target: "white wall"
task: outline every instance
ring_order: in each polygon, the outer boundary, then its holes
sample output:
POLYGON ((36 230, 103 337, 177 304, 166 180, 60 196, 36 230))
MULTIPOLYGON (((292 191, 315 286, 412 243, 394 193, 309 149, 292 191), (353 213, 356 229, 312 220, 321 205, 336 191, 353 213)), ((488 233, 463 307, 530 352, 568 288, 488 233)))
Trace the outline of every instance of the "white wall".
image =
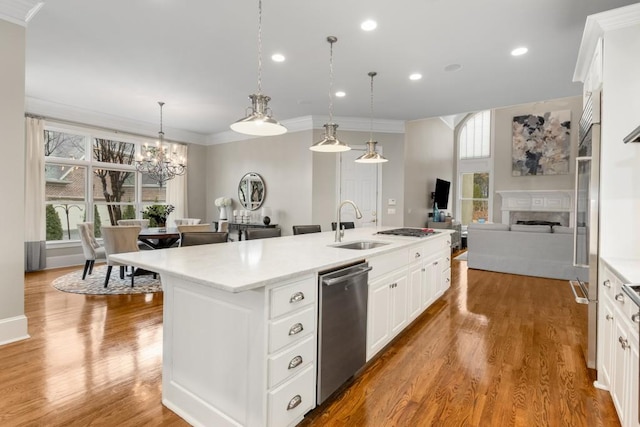
POLYGON ((0 223, 4 225, 2 246, 0 244, 0 269, 2 273, 0 281, 0 344, 28 338, 27 320, 24 314, 24 163, 25 154, 24 149, 25 43, 25 28, 0 19, 0 56, 2 60, 2 78, 0 78, 0 142, 4 159, 9 161, 5 161, 0 171, 0 180, 3 184, 2 193, 4 201, 10 201, 10 204, 0 211, 0 223))
POLYGON ((578 124, 582 110, 582 97, 578 96, 540 102, 524 104, 494 110, 493 135, 492 133, 494 151, 493 180, 494 197, 493 210, 493 222, 502 222, 501 203, 501 197, 494 192, 504 190, 548 190, 573 189, 575 185, 575 158, 577 154, 578 138, 578 124), (571 110, 571 150, 569 175, 512 176, 512 117, 527 114, 542 114, 549 111, 571 110))
MULTIPOLYGON (((436 177, 452 182, 452 187, 450 191, 450 203, 454 201, 453 197, 454 146, 453 130, 439 118, 433 118, 407 122, 405 132, 404 163, 404 225, 408 227, 425 227, 428 220, 428 214, 432 212, 433 205, 430 194, 435 190, 436 177)), ((446 210, 453 213, 453 204, 446 210)))
POLYGON ((628 28, 607 32, 604 39, 604 59, 602 99, 601 191, 600 212, 600 255, 607 257, 640 258, 640 246, 637 242, 640 238, 640 144, 636 143, 623 144, 623 138, 640 124, 640 56, 640 26, 636 25, 628 28))

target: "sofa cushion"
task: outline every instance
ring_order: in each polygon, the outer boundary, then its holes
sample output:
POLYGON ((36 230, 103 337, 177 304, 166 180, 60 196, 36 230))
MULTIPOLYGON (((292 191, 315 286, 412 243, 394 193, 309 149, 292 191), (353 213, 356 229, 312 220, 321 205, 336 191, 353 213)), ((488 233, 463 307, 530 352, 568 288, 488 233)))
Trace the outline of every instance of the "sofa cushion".
POLYGON ((504 231, 508 231, 509 229, 509 225, 505 224, 497 223, 470 223, 467 227, 467 229, 490 230, 504 231))
POLYGON ((529 225, 511 224, 511 231, 527 232, 544 233, 551 233, 551 227, 547 225, 529 225))
POLYGON ((574 229, 572 227, 560 226, 554 226, 552 230, 553 230, 553 233, 562 234, 572 234, 574 233, 574 229))

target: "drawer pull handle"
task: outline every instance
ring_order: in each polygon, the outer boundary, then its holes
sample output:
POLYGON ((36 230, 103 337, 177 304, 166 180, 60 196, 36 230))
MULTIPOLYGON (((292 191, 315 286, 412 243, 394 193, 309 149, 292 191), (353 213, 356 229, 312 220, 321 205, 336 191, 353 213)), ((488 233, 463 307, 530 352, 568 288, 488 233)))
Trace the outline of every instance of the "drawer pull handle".
POLYGON ((636 323, 640 323, 640 312, 635 314, 634 313, 631 317, 631 320, 636 323))
POLYGON ((303 292, 295 292, 290 298, 290 303, 295 303, 304 300, 305 297, 303 292))
POLYGON ((620 336, 619 339, 619 343, 620 343, 623 350, 626 350, 629 346, 627 339, 624 339, 624 338, 620 336))
POLYGON ((613 316, 609 314, 607 314, 606 317, 607 320, 612 320, 613 318, 613 316))
POLYGON ((611 287, 610 280, 608 279, 604 281, 603 284, 604 286, 609 288, 611 287))
POLYGON ((302 399, 300 395, 296 395, 290 400, 287 406, 287 409, 288 411, 293 409, 300 405, 302 403, 302 399))
POLYGON ((288 366, 288 369, 293 369, 297 367, 303 363, 303 359, 302 356, 298 355, 299 356, 296 356, 292 359, 291 360, 288 366))
POLYGON ((620 294, 615 295, 615 299, 616 301, 624 303, 625 298, 623 293, 618 293, 620 294))
POLYGON ((415 258, 418 258, 422 255, 418 252, 415 253, 415 258))
POLYGON ((290 336, 295 335, 303 331, 303 326, 301 323, 297 323, 290 327, 289 334, 290 336))
POLYGON ((435 260, 434 265, 438 265, 438 261, 436 261, 435 260))
POLYGON ((450 258, 448 256, 446 259, 447 262, 450 262, 450 258))

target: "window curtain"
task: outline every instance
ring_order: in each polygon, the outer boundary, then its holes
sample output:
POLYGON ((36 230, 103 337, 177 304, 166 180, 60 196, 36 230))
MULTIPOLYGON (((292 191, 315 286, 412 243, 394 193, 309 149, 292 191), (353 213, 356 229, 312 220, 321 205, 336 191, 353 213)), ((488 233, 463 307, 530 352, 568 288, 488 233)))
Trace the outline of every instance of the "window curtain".
MULTIPOLYGON (((171 214, 174 219, 179 218, 187 218, 188 216, 187 180, 188 168, 186 173, 180 176, 177 176, 166 182, 166 197, 167 203, 172 205, 176 208, 171 214)), ((180 144, 176 144, 176 153, 177 157, 187 159, 187 154, 188 152, 187 145, 180 144)))
POLYGON ((44 128, 44 120, 26 117, 26 129, 25 160, 26 164, 25 183, 25 271, 36 271, 46 268, 46 239, 45 206, 44 128))

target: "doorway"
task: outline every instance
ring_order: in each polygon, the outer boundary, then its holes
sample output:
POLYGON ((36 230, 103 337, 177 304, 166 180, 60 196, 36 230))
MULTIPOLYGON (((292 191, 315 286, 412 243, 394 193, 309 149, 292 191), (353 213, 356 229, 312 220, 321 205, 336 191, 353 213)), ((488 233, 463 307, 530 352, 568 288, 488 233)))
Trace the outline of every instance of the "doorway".
MULTIPOLYGON (((356 219, 354 209, 344 208, 341 217, 342 222, 353 221, 357 227, 370 227, 378 225, 380 221, 381 195, 381 163, 367 164, 354 162, 357 158, 366 152, 366 146, 352 146, 351 150, 342 153, 338 156, 340 179, 338 179, 339 187, 336 192, 339 203, 345 200, 353 200, 361 211, 363 216, 361 220, 356 219)), ((376 149, 382 154, 380 146, 376 149)))

